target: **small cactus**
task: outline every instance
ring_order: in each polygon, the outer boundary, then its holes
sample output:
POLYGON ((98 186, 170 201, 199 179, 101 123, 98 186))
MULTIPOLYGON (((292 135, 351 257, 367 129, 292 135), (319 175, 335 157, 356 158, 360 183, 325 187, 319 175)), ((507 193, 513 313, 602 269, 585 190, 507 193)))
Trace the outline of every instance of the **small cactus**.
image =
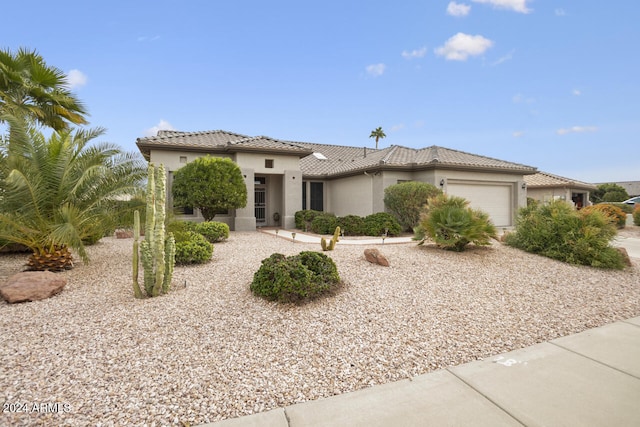
POLYGON ((338 226, 335 230, 332 238, 328 243, 325 238, 321 238, 321 246, 323 251, 330 251, 334 249, 336 244, 339 240, 340 232, 340 227, 338 226))

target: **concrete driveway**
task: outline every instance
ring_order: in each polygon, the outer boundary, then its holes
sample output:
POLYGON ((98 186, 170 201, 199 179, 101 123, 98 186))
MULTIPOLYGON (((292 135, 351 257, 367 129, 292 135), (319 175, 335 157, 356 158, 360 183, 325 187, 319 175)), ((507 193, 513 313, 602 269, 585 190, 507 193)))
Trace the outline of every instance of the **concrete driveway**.
POLYGON ((624 237, 619 236, 614 239, 613 244, 615 246, 622 247, 626 249, 629 256, 633 258, 640 258, 640 238, 624 237))

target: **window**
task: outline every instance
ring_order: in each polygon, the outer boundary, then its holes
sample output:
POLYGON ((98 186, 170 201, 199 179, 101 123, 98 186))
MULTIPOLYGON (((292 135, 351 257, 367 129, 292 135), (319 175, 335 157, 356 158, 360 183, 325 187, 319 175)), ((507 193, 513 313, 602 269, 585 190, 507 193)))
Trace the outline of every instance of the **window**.
POLYGON ((319 211, 323 211, 323 182, 310 182, 310 209, 319 211))
POLYGON ((272 159, 265 159, 265 168, 274 168, 274 160, 272 159))
POLYGON ((304 181, 302 183, 302 210, 306 210, 307 208, 307 183, 308 182, 304 181))
POLYGON ((191 207, 174 207, 173 210, 175 215, 194 215, 194 209, 191 207))
POLYGON ((186 164, 187 162, 187 157, 185 156, 180 156, 179 158, 179 162, 183 164, 186 164))

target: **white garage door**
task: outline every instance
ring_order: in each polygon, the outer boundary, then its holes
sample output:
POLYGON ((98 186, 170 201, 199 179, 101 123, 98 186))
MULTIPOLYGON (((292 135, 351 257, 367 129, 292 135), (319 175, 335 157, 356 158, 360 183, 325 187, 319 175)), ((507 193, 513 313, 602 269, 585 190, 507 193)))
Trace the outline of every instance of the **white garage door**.
POLYGON ((459 183, 448 183, 446 193, 464 198, 470 202, 470 206, 488 213, 494 225, 499 227, 512 226, 512 185, 497 184, 493 185, 489 184, 459 183))

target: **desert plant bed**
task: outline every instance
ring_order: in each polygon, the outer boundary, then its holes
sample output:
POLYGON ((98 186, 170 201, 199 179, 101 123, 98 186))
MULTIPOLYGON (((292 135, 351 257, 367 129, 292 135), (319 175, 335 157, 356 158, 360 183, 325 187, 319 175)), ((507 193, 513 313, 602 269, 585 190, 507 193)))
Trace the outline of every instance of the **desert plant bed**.
MULTIPOLYGON (((640 260, 634 259, 634 267, 619 271, 564 264, 497 243, 459 253, 414 244, 376 245, 387 256, 392 266, 385 268, 365 262, 361 245, 337 245, 335 251, 323 252, 334 260, 344 285, 336 294, 300 305, 271 302, 253 295, 248 287, 262 260, 274 253, 293 255, 303 251, 320 251, 319 245, 294 242, 257 232, 232 232, 227 242, 218 245, 211 261, 207 264, 175 267, 172 292, 154 299, 134 299, 131 284, 131 239, 106 238, 88 249, 92 263, 63 272, 69 283, 61 294, 44 301, 11 305, 0 301, 0 329, 4 335, 0 351, 0 388, 4 402, 44 402, 68 404, 69 412, 53 414, 1 413, 1 425, 195 425, 244 415, 369 387, 480 359, 620 320, 640 315, 640 260)), ((0 255, 0 279, 22 269, 25 254, 0 255)))

